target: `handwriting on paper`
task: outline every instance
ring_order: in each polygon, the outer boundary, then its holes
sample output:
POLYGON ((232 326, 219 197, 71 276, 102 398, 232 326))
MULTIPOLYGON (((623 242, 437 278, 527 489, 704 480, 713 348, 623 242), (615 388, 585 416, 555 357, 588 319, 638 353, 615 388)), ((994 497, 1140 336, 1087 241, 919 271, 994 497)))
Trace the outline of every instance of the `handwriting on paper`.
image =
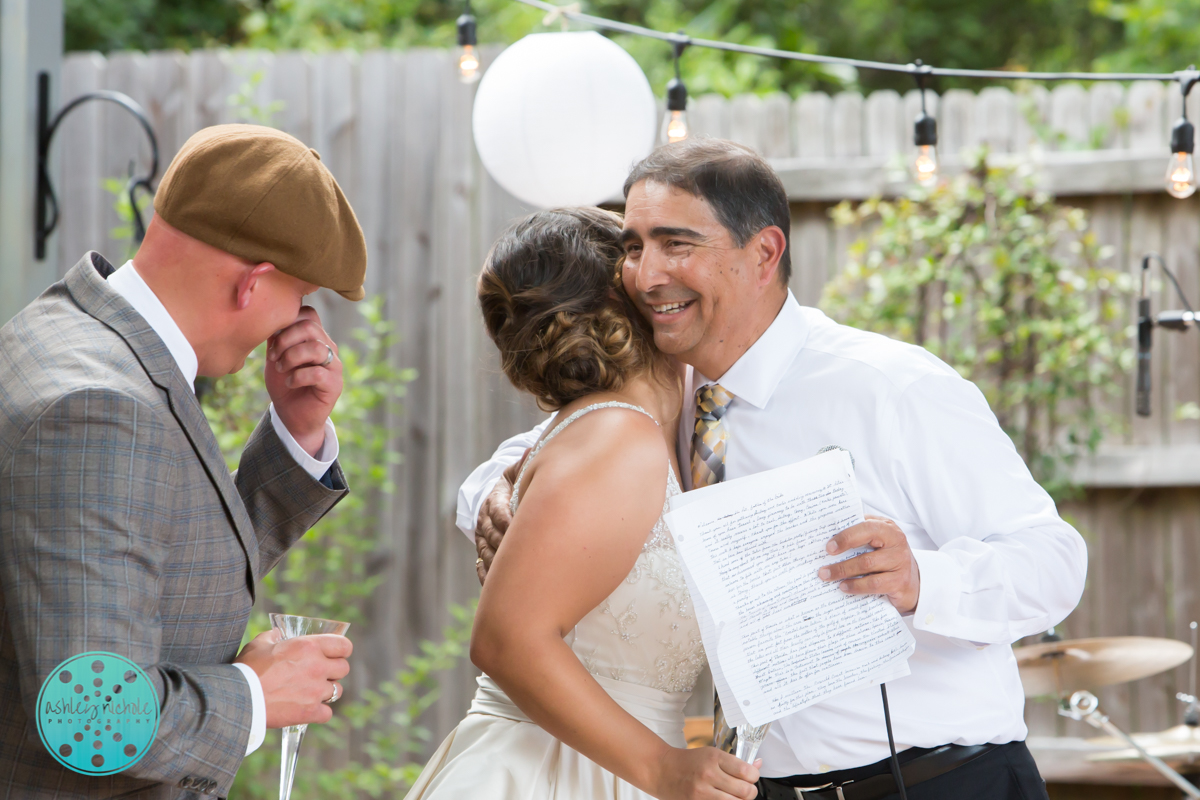
POLYGON ((831 536, 863 520, 862 507, 848 454, 836 450, 793 465, 703 489, 680 498, 667 516, 697 607, 706 648, 727 716, 732 724, 762 724, 847 690, 906 672, 906 660, 915 646, 912 636, 894 608, 881 596, 848 595, 816 577, 819 567, 856 555, 860 550, 831 557, 824 548, 831 536))

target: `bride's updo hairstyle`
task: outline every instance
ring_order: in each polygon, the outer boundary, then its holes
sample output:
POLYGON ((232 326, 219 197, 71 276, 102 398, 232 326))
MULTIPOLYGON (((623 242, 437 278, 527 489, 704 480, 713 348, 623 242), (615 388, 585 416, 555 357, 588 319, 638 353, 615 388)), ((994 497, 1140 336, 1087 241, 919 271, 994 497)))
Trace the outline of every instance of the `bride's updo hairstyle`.
POLYGON ((486 259, 478 284, 478 294, 487 331, 499 349, 503 371, 516 388, 533 393, 543 410, 556 410, 579 398, 595 393, 619 390, 627 380, 657 366, 652 331, 631 302, 617 280, 624 252, 620 239, 622 224, 620 215, 595 208, 567 208, 535 213, 514 224, 499 238, 486 259))

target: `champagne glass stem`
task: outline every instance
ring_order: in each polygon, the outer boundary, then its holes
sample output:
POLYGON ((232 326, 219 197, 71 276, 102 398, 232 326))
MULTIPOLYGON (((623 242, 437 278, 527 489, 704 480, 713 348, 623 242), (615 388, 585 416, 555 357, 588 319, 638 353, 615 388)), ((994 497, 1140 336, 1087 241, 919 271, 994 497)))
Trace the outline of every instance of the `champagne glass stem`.
POLYGON ((297 725, 283 728, 282 733, 282 750, 280 784, 280 800, 290 800, 297 763, 299 748, 308 725, 297 725))
POLYGON ((759 749, 766 735, 771 723, 757 726, 741 725, 737 726, 737 738, 735 755, 740 759, 748 763, 753 763, 759 749))

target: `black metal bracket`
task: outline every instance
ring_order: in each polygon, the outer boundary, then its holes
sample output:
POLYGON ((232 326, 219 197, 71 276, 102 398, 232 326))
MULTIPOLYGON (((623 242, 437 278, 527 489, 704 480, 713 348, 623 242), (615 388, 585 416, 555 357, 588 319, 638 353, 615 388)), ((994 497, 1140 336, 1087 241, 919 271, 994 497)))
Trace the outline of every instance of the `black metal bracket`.
POLYGON ((156 136, 147 114, 140 104, 126 94, 107 90, 89 93, 76 97, 50 118, 49 100, 50 86, 50 74, 42 71, 38 76, 38 109, 37 114, 38 136, 37 177, 35 214, 35 258, 40 261, 45 259, 46 241, 59 222, 59 204, 49 176, 48 160, 51 143, 62 120, 73 110, 84 103, 93 100, 101 100, 114 103, 126 109, 137 119, 148 136, 152 154, 150 170, 145 177, 134 177, 131 163, 129 180, 125 188, 133 215, 135 241, 141 243, 145 233, 145 227, 136 199, 136 193, 139 188, 153 196, 152 182, 157 175, 159 167, 159 150, 156 136))

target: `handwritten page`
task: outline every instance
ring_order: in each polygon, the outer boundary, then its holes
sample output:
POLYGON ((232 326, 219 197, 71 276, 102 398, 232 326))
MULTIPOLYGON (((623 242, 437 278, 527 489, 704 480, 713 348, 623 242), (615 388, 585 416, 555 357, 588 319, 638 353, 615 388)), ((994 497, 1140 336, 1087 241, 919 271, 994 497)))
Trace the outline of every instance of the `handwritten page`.
POLYGON ((761 725, 846 691, 904 676, 916 641, 895 609, 883 595, 849 595, 816 577, 818 568, 864 552, 866 548, 830 557, 824 548, 831 536, 865 519, 849 453, 837 449, 788 466, 689 492, 672 499, 666 519, 679 551, 723 710, 730 725, 761 725))

